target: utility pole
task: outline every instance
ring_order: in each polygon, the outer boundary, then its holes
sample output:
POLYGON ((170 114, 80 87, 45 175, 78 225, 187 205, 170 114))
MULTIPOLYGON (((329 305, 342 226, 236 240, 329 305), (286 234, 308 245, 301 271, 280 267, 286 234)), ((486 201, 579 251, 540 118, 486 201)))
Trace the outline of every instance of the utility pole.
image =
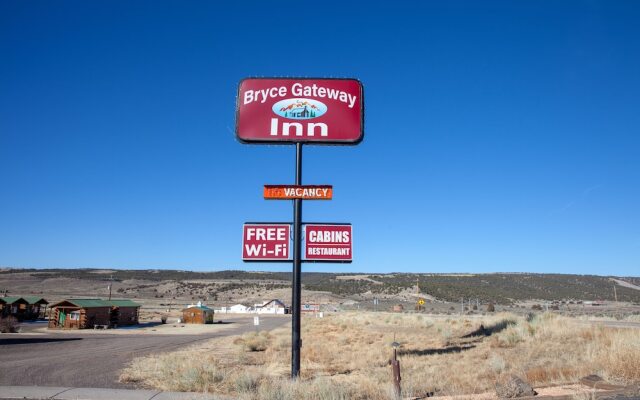
POLYGON ((110 278, 110 282, 108 288, 109 286, 109 295, 108 299, 110 302, 112 294, 112 289, 113 277, 111 274, 110 278))
POLYGON ((461 298, 461 315, 464 314, 464 298, 461 298))
POLYGON ((615 282, 613 287, 614 291, 614 297, 617 304, 618 301, 616 287, 615 282))
POLYGON ((173 300, 174 298, 175 300, 175 291, 174 294, 171 298, 170 297, 168 312, 172 312, 171 311, 173 300))

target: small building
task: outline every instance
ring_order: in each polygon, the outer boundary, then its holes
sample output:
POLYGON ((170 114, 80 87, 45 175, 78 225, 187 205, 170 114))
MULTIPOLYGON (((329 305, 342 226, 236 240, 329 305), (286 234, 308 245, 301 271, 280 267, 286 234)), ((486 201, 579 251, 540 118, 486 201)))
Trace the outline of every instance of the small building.
POLYGON ((214 310, 208 307, 203 305, 200 302, 196 305, 192 305, 182 310, 182 322, 190 324, 209 324, 213 323, 214 317, 214 310))
POLYGON ((81 329, 94 328, 98 326, 115 328, 121 326, 138 325, 140 304, 127 300, 76 299, 68 299, 55 304, 51 306, 49 314, 49 322, 48 327, 52 329, 81 329))
POLYGON ((5 317, 12 316, 20 321, 29 320, 34 320, 44 316, 45 314, 46 307, 48 303, 45 299, 37 296, 26 296, 20 297, 12 296, 10 297, 6 297, 0 298, 0 316, 5 317))
POLYGON ((29 312, 33 315, 35 319, 40 318, 44 318, 46 315, 46 310, 49 303, 46 299, 38 296, 23 296, 24 299, 28 301, 29 305, 29 312))
POLYGON ((237 304, 230 307, 228 307, 228 312, 231 313, 246 313, 250 312, 251 309, 252 308, 243 304, 237 304))
POLYGON ((232 306, 223 306, 219 308, 214 310, 215 312, 222 313, 251 313, 254 311, 252 307, 242 304, 236 304, 232 306))
POLYGON ((281 301, 277 299, 273 299, 265 302, 262 304, 254 304, 255 313, 262 314, 289 314, 289 308, 281 301))
POLYGON ((11 296, 2 298, 4 302, 2 316, 5 317, 12 316, 21 321, 25 320, 32 319, 29 310, 29 302, 22 297, 11 296))
POLYGON ((139 310, 141 305, 130 300, 114 300, 108 301, 111 306, 110 322, 112 327, 137 325, 139 322, 139 310))
POLYGON ((2 312, 1 316, 4 317, 12 316, 20 320, 24 320, 26 316, 28 308, 28 302, 25 298, 12 296, 10 297, 3 297, 2 312))

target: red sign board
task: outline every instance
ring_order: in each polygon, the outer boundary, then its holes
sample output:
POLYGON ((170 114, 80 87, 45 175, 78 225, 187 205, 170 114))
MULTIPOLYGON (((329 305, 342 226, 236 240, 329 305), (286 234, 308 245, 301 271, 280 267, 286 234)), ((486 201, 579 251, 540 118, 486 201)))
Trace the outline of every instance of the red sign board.
POLYGON ((269 143, 280 142, 285 143, 334 144, 353 145, 359 143, 363 138, 363 91, 361 83, 355 79, 264 78, 249 78, 241 81, 238 90, 236 117, 236 134, 239 140, 246 143, 269 143))
POLYGON ((243 255, 242 257, 244 261, 285 261, 289 259, 290 239, 290 224, 244 224, 243 229, 243 255))
POLYGON ((332 198, 333 189, 331 185, 264 185, 264 199, 271 200, 289 200, 293 199, 316 200, 331 200, 332 198))
POLYGON ((352 261, 352 225, 306 224, 305 247, 306 245, 305 256, 305 260, 314 260, 318 261, 322 260, 341 261, 352 261))

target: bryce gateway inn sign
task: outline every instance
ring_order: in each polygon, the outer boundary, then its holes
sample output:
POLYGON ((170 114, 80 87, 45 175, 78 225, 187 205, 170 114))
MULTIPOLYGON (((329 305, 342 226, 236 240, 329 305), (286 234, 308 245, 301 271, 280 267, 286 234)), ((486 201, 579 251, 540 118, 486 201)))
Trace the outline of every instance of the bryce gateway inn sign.
POLYGON ((355 79, 338 79, 280 78, 249 78, 241 81, 238 89, 237 104, 236 135, 242 143, 269 143, 278 142, 291 143, 355 145, 363 139, 363 92, 361 83, 355 79))

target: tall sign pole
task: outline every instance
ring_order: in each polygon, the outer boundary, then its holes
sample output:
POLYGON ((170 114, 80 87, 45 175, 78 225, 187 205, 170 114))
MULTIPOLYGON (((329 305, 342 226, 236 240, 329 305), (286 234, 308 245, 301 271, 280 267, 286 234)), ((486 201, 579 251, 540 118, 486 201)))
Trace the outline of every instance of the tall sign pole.
MULTIPOLYGON (((301 327, 301 269, 302 251, 301 247, 302 237, 302 199, 293 199, 294 242, 293 253, 292 304, 292 347, 291 376, 294 380, 299 376, 300 372, 301 327)), ((296 162, 295 185, 301 185, 302 177, 302 143, 296 143, 296 162)))
POLYGON ((355 79, 305 78, 248 78, 241 81, 238 88, 236 112, 236 136, 239 141, 246 144, 296 144, 295 185, 264 185, 264 198, 272 200, 293 200, 293 247, 290 253, 290 223, 246 223, 243 228, 243 244, 242 259, 246 262, 292 262, 292 344, 291 376, 294 380, 300 376, 301 343, 301 266, 303 262, 313 262, 348 263, 352 261, 352 229, 350 224, 340 223, 306 223, 306 247, 304 253, 302 246, 303 237, 302 200, 332 200, 333 187, 329 185, 318 185, 302 186, 302 149, 304 144, 325 145, 358 145, 364 138, 364 105, 362 84, 355 79))

